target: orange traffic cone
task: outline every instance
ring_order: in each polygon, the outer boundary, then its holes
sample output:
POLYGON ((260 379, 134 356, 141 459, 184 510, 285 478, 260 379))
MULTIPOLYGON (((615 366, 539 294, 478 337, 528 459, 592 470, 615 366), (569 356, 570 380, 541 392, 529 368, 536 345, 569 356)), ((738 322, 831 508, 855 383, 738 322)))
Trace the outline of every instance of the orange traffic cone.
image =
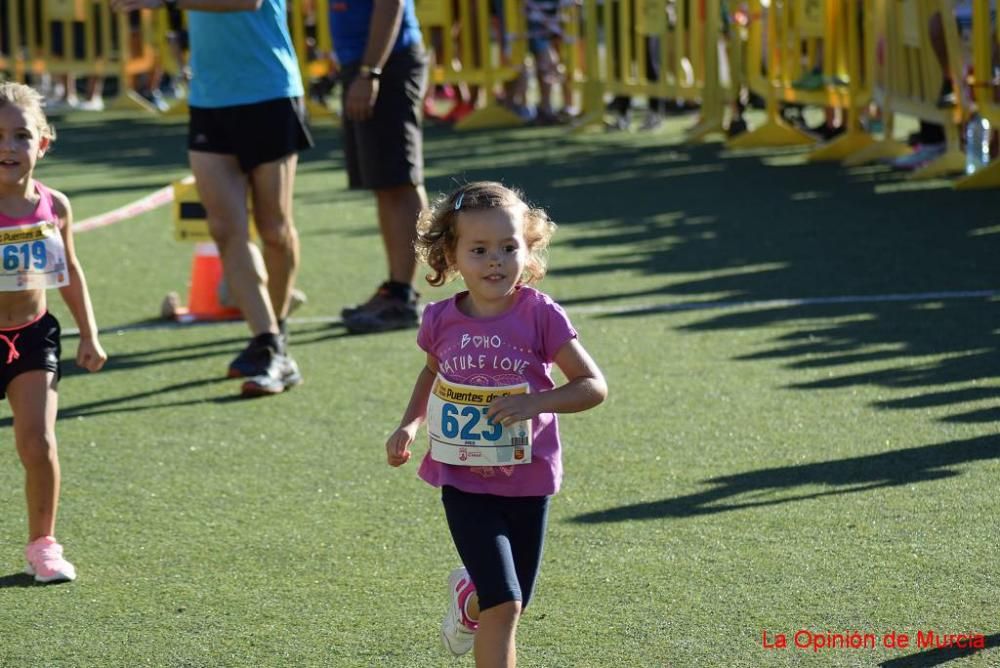
POLYGON ((196 243, 192 265, 188 304, 187 308, 171 303, 171 296, 176 301, 176 295, 168 295, 164 305, 164 315, 182 322, 213 320, 232 320, 239 319, 243 316, 238 308, 223 306, 219 299, 219 286, 223 277, 223 269, 217 246, 209 241, 196 243))

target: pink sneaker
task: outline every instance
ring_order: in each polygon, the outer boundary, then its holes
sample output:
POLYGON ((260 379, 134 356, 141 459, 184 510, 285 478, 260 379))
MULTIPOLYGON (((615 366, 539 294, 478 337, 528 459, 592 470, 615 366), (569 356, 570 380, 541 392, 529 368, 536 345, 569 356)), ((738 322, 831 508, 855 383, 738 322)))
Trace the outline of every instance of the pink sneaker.
POLYGON ((474 634, 478 627, 478 623, 470 619, 466 612, 467 603, 469 596, 476 592, 475 587, 467 571, 463 566, 451 572, 448 579, 449 587, 449 606, 441 625, 441 635, 443 643, 448 650, 456 656, 464 655, 472 649, 474 642, 474 634))
POLYGON ((25 550, 25 557, 28 563, 24 573, 34 575, 35 581, 44 583, 67 581, 73 581, 76 577, 75 567, 63 558, 63 547, 51 536, 44 536, 28 544, 25 550))

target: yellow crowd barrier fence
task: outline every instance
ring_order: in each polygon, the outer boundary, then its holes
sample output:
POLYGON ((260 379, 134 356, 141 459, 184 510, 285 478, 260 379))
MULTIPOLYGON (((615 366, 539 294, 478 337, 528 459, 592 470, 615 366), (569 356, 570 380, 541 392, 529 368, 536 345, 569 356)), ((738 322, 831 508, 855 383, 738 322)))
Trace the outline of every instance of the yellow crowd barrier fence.
MULTIPOLYGON (((7 78, 20 81, 36 80, 43 75, 71 75, 78 77, 118 77, 118 93, 109 107, 140 107, 153 112, 159 111, 134 91, 136 78, 144 75, 155 79, 164 73, 180 78, 186 59, 179 46, 170 43, 171 30, 166 10, 140 10, 130 15, 112 12, 108 0, 44 0, 40 2, 3 2, 0 8, 0 69, 7 78)), ((311 0, 292 0, 289 26, 307 90, 311 79, 326 75, 330 71, 332 50, 326 6, 311 0), (314 34, 315 43, 310 50, 306 32, 314 34)), ((167 114, 187 114, 186 100, 174 102, 167 114)), ((311 109, 314 113, 328 110, 312 103, 311 109)))
POLYGON ((428 48, 436 51, 431 80, 435 83, 464 84, 482 91, 486 101, 484 105, 456 123, 456 128, 461 130, 480 128, 514 126, 523 123, 519 117, 499 103, 496 92, 498 87, 516 80, 520 74, 526 55, 526 18, 522 2, 518 0, 504 0, 498 4, 498 15, 493 17, 491 0, 466 0, 454 3, 449 0, 417 0, 416 7, 418 17, 428 48))
MULTIPOLYGON (((938 98, 945 77, 961 92, 964 59, 950 0, 746 0, 745 50, 738 25, 724 32, 723 4, 715 0, 584 0, 559 4, 561 60, 582 101, 581 129, 603 124, 606 98, 613 96, 656 98, 701 103, 699 123, 686 134, 693 141, 722 130, 725 111, 744 82, 767 101, 764 124, 727 142, 733 148, 814 144, 816 139, 782 120, 781 105, 805 105, 844 110, 846 133, 808 154, 811 160, 841 159, 849 165, 905 155, 912 149, 892 138, 898 113, 944 127, 945 152, 913 173, 913 178, 929 178, 963 171, 965 159, 958 130, 972 110, 966 95, 958 94, 954 105, 941 107, 938 98), (877 141, 860 124, 864 112, 873 101, 881 109, 885 137, 877 141), (930 24, 939 15, 949 71, 943 73, 930 33, 930 24)), ((5 1, 0 9, 0 67, 10 79, 24 80, 44 74, 119 78, 119 95, 112 106, 137 104, 132 82, 157 68, 178 76, 184 66, 168 41, 168 15, 163 10, 144 10, 131 16, 112 13, 106 0, 5 1)), ((417 12, 428 48, 435 51, 432 81, 476 88, 486 103, 456 124, 457 129, 512 126, 523 121, 498 101, 497 92, 523 75, 530 36, 524 0, 416 0, 417 12)), ((973 0, 971 88, 977 110, 995 128, 1000 126, 1000 91, 994 76, 1000 39, 990 0, 973 0)), ((327 6, 315 0, 290 0, 289 25, 307 91, 312 80, 332 74, 334 65, 327 6)), ((959 188, 1000 186, 1000 161, 996 161, 955 184, 959 188)), ((313 115, 330 110, 325 104, 309 100, 313 115)), ((183 102, 171 112, 186 113, 183 102)))
POLYGON ((884 38, 876 88, 876 97, 882 111, 885 128, 885 138, 845 159, 845 164, 854 165, 881 159, 899 157, 912 152, 909 147, 893 138, 895 113, 902 114, 944 127, 945 152, 910 174, 913 179, 934 178, 963 171, 965 160, 959 136, 960 124, 967 114, 967 103, 963 95, 957 94, 954 106, 939 106, 939 95, 946 74, 958 89, 962 80, 962 56, 959 38, 950 0, 876 0, 884 14, 884 38), (945 74, 934 52, 930 34, 931 20, 936 14, 940 17, 949 71, 945 74))
POLYGON ((809 160, 832 160, 841 159, 869 145, 873 140, 861 125, 861 118, 873 95, 875 68, 876 22, 873 4, 857 0, 772 0, 766 4, 760 0, 752 0, 749 5, 750 22, 746 71, 750 88, 766 99, 766 122, 759 127, 730 141, 729 146, 737 148, 764 146, 809 145, 816 141, 811 135, 786 123, 780 113, 780 104, 797 104, 842 109, 845 115, 845 132, 841 137, 809 154, 809 160))
POLYGON ((298 61, 306 95, 307 107, 312 117, 330 115, 330 109, 323 103, 309 96, 310 85, 312 81, 331 74, 333 67, 333 49, 326 3, 315 0, 290 0, 289 28, 298 61))
POLYGON ((604 96, 637 96, 701 103, 701 123, 688 131, 688 140, 698 140, 712 132, 723 131, 724 105, 733 97, 732 80, 723 83, 719 74, 719 49, 722 36, 722 19, 720 3, 716 0, 681 0, 673 4, 674 11, 668 16, 664 0, 583 0, 583 24, 586 31, 584 69, 577 79, 582 80, 584 116, 579 126, 589 127, 603 123, 604 96))
POLYGON ((45 0, 41 2, 3 2, 3 24, 0 65, 9 78, 22 81, 45 74, 84 77, 118 76, 120 80, 118 104, 135 105, 127 94, 136 76, 153 70, 157 63, 157 53, 153 47, 162 12, 144 9, 131 17, 112 13, 107 2, 100 0, 45 0))

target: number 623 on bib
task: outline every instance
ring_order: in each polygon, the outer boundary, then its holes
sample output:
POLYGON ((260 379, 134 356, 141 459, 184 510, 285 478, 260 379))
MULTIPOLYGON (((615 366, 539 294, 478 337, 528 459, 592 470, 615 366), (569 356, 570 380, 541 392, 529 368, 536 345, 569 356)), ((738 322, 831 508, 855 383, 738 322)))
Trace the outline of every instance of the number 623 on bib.
POLYGON ((532 426, 530 420, 523 420, 508 426, 493 422, 485 416, 491 402, 499 397, 529 393, 528 383, 498 387, 471 386, 447 381, 439 374, 435 380, 428 403, 427 423, 433 460, 443 463, 461 466, 507 466, 531 463, 532 426))

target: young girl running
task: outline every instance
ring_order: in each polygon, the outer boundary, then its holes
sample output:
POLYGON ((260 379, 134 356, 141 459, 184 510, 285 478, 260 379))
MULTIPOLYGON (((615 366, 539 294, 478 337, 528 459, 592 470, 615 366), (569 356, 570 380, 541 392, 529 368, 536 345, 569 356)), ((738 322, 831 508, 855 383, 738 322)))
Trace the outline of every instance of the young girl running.
POLYGON ((449 575, 450 605, 441 627, 443 643, 456 656, 475 648, 476 667, 516 665, 515 632, 519 618, 530 599, 541 560, 549 497, 558 491, 563 476, 556 413, 584 411, 602 402, 608 393, 603 374, 580 343, 563 309, 549 297, 529 286, 545 276, 545 250, 555 227, 543 210, 527 206, 517 193, 498 183, 478 182, 466 184, 421 215, 416 251, 432 270, 427 282, 437 287, 459 274, 468 290, 426 308, 416 342, 428 354, 399 427, 386 442, 388 464, 397 467, 407 462, 419 426, 426 420, 431 446, 419 469, 420 478, 440 488, 449 528, 463 565, 449 575), (553 362, 568 380, 557 388, 549 373, 553 362))
POLYGON ((16 448, 25 470, 29 541, 25 551, 26 572, 40 582, 68 581, 76 578, 75 567, 63 557, 62 547, 53 537, 60 485, 60 472, 54 432, 57 409, 57 386, 60 375, 60 324, 47 310, 46 289, 58 288, 81 333, 76 363, 89 371, 98 371, 108 358, 101 346, 84 276, 74 252, 69 201, 65 195, 48 188, 33 178, 34 167, 55 138, 42 110, 40 95, 29 87, 15 83, 1 83, 0 88, 0 280, 0 398, 6 395, 12 410, 16 448))

